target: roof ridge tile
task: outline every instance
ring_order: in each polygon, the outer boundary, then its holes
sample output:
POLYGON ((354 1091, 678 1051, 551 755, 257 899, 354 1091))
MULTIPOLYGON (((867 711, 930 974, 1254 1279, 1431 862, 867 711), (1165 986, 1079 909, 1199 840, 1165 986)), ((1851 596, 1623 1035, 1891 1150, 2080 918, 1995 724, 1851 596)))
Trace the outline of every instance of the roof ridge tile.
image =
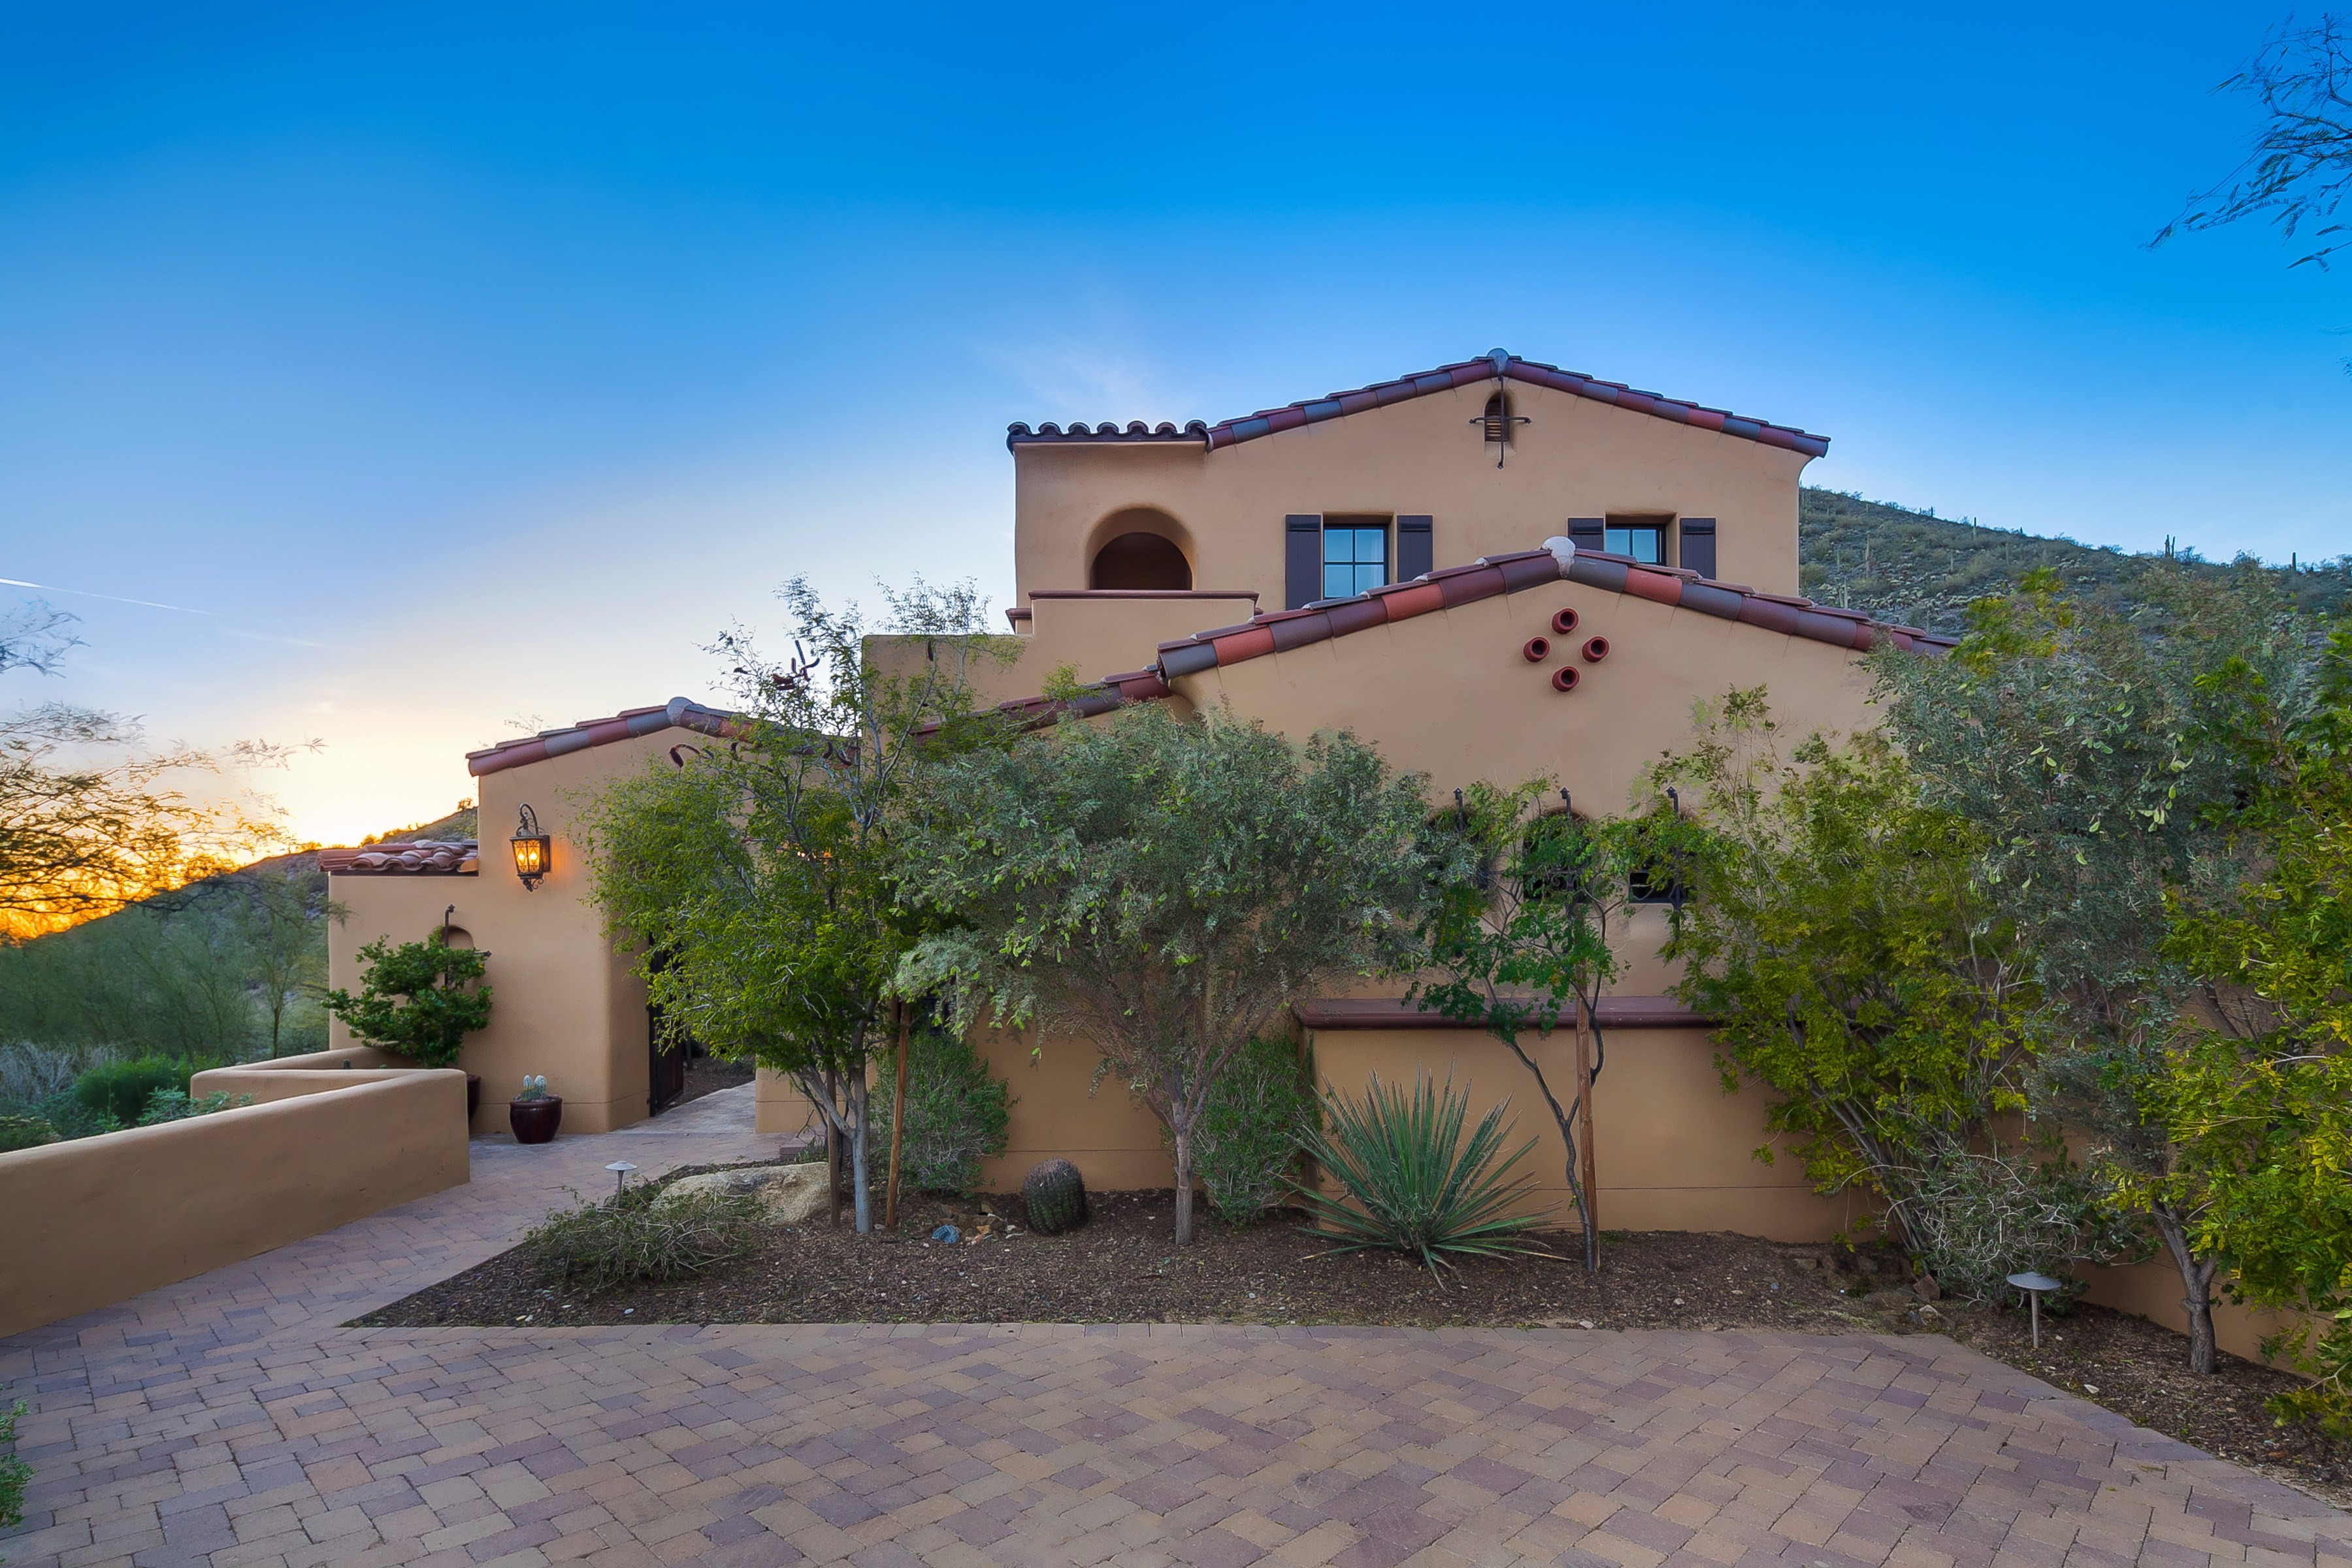
POLYGON ((1349 390, 1257 411, 1210 426, 1195 418, 1178 429, 1165 421, 1146 431, 1137 420, 1122 430, 1108 421, 1091 429, 1081 420, 1065 430, 1051 421, 1034 428, 1021 421, 1008 426, 1007 446, 1061 441, 1198 441, 1210 450, 1488 379, 1499 375, 1678 423, 1817 458, 1826 454, 1830 438, 1789 426, 1646 391, 1499 353, 1349 390))

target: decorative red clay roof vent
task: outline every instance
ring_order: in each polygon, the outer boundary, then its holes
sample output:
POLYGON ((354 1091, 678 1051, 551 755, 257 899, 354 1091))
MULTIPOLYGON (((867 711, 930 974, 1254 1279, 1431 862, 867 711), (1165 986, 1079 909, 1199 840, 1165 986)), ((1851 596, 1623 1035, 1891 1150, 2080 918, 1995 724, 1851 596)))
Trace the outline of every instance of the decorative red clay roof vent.
POLYGON ((1612 646, 1606 637, 1595 636, 1587 640, 1580 650, 1582 658, 1587 662, 1597 664, 1608 657, 1612 646))
POLYGON ((1559 692, 1571 692, 1577 689, 1580 679, 1580 672, 1572 665, 1563 665, 1553 671, 1550 682, 1553 688, 1559 692))
POLYGON ((1551 646, 1549 639, 1539 635, 1528 639, 1521 648, 1522 658, 1528 663, 1539 663, 1549 657, 1551 646))
POLYGON ((1571 634, 1579 626, 1579 616, 1575 608, 1564 606, 1551 616, 1551 628, 1557 635, 1565 636, 1571 634))

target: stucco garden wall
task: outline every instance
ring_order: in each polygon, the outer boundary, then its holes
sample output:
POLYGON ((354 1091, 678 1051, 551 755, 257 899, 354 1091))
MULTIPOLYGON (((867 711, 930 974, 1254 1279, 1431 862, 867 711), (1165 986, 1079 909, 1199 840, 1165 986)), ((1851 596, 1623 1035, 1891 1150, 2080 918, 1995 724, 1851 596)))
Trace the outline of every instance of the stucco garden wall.
POLYGON ((340 1065, 347 1052, 331 1052, 198 1074, 194 1090, 253 1094, 256 1104, 188 1120, 0 1154, 0 1336, 103 1306, 310 1236, 468 1180, 464 1079, 459 1072, 340 1065))

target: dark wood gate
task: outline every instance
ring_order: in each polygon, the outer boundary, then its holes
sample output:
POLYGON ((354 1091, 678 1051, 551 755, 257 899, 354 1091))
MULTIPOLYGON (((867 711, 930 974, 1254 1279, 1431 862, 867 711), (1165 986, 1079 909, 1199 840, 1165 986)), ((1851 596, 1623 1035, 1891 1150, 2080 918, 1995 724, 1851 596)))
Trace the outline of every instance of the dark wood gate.
MULTIPOLYGON (((684 1031, 669 1028, 660 1008, 649 1003, 647 1009, 648 1042, 648 1115, 656 1115, 677 1100, 685 1091, 687 1066, 694 1046, 684 1031)), ((665 959, 657 955, 654 965, 657 970, 665 966, 665 959)))

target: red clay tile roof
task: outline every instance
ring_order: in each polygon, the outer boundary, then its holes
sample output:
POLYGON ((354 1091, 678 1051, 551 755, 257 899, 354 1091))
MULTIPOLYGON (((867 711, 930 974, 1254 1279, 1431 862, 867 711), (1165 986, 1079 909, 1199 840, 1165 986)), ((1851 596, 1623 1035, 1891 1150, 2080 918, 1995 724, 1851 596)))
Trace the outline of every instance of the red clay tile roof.
POLYGON ((356 848, 323 848, 317 853, 320 870, 332 874, 472 875, 478 870, 478 841, 419 840, 382 844, 356 848))
MULTIPOLYGON (((1308 998, 1292 1004, 1292 1011, 1304 1026, 1319 1030, 1381 1029, 1420 1030, 1475 1028, 1436 1011, 1423 1011, 1401 996, 1372 998, 1308 998)), ((1604 1029, 1678 1028, 1708 1028, 1717 1021, 1710 1016, 1685 1009, 1674 997, 1659 995, 1605 995, 1593 1010, 1595 1022, 1604 1029)))
POLYGON ((1817 458, 1827 453, 1829 437, 1651 393, 1496 351, 1488 355, 1365 387, 1208 426, 1195 419, 1181 428, 1164 422, 1150 428, 1137 421, 1121 427, 1108 421, 1090 428, 1082 421, 1065 428, 1049 422, 1034 430, 1024 422, 1008 427, 1007 447, 1043 442, 1201 442, 1211 451, 1278 432, 1501 376, 1817 458))
POLYGON ((734 732, 735 716, 677 697, 663 706, 629 710, 609 718, 588 721, 467 753, 468 772, 478 776, 674 727, 723 738, 734 732))
POLYGON ((1622 555, 1579 549, 1566 568, 1546 549, 1486 557, 1470 565, 1443 569, 1350 599, 1321 601, 1304 608, 1258 615, 1247 622, 1160 644, 1152 674, 1161 682, 1489 597, 1562 579, 1861 652, 1885 643, 1939 655, 1956 640, 1874 620, 1861 612, 1816 605, 1809 600, 1759 593, 1745 586, 1704 580, 1690 571, 1642 565, 1622 555))

